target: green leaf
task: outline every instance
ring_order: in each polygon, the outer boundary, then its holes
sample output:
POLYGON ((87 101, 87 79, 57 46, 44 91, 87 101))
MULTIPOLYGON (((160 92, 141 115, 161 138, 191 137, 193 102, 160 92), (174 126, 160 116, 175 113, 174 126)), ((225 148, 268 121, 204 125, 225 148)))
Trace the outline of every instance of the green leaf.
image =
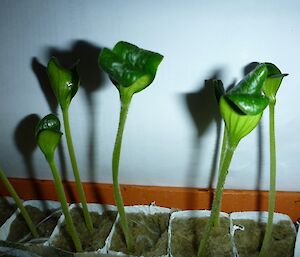
POLYGON ((62 134, 60 131, 60 122, 58 118, 53 114, 50 114, 41 119, 36 128, 35 134, 36 136, 37 143, 41 150, 44 154, 46 159, 51 161, 54 157, 54 153, 56 148, 60 141, 62 134))
POLYGON ((228 130, 229 138, 231 146, 237 146, 240 140, 247 135, 256 127, 262 116, 262 112, 256 115, 246 115, 241 113, 235 108, 226 100, 224 96, 222 96, 220 100, 219 107, 220 105, 220 111, 225 123, 227 130, 228 130))
POLYGON ((139 92, 151 84, 155 77, 157 69, 163 58, 163 56, 158 53, 142 49, 132 44, 122 41, 121 41, 116 44, 112 50, 105 48, 102 50, 99 56, 99 64, 105 72, 107 72, 110 78, 120 91, 120 87, 130 88, 133 93, 139 92))
POLYGON ((276 99, 276 95, 279 88, 283 79, 283 77, 287 76, 289 74, 282 74, 278 67, 275 65, 271 63, 266 63, 266 64, 268 71, 268 76, 263 85, 263 88, 262 88, 265 95, 269 98, 270 102, 274 102, 275 104, 276 99))
POLYGON ((255 95, 251 96, 244 94, 234 94, 227 96, 230 100, 231 101, 235 103, 242 112, 244 114, 251 115, 255 115, 261 113, 265 109, 269 102, 267 98, 265 96, 261 95, 255 95))
POLYGON ((70 69, 63 68, 56 57, 52 57, 48 63, 47 69, 50 82, 55 95, 62 109, 68 108, 73 97, 74 97, 78 90, 80 82, 79 77, 77 71, 77 63, 70 69))
POLYGON ((259 64, 255 69, 245 76, 245 78, 238 83, 233 89, 229 90, 226 94, 226 98, 232 102, 242 113, 250 115, 256 115, 260 113, 265 109, 268 104, 268 98, 262 94, 262 88, 268 74, 268 70, 266 64, 259 64))

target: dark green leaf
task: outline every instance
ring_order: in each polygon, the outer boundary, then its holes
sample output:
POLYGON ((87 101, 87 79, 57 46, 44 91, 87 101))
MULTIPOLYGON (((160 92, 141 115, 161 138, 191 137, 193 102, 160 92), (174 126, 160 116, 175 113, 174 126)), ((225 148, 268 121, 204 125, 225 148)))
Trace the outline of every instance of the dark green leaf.
POLYGON ((142 49, 132 44, 122 41, 121 41, 116 44, 112 50, 105 48, 102 50, 99 56, 99 64, 105 72, 107 72, 111 79, 118 88, 121 86, 124 87, 131 87, 134 93, 138 92, 142 90, 152 83, 155 77, 158 66, 162 60, 163 56, 157 53, 150 51, 142 49))
POLYGON ((259 64, 255 69, 245 76, 245 78, 238 83, 233 89, 229 90, 226 94, 226 98, 238 108, 245 114, 250 115, 256 115, 260 113, 265 109, 268 104, 268 100, 262 93, 262 88, 268 74, 268 70, 266 64, 259 64))
POLYGON ((57 58, 53 57, 48 62, 47 70, 50 82, 55 95, 62 109, 68 108, 73 97, 74 97, 78 90, 80 82, 76 67, 77 63, 70 69, 65 69, 67 68, 62 67, 57 58))
POLYGON ((249 115, 255 115, 260 113, 267 107, 269 102, 267 98, 261 95, 256 95, 236 94, 232 94, 226 96, 230 101, 234 102, 237 106, 242 112, 243 113, 249 115))
POLYGON ((60 122, 58 118, 53 114, 50 114, 41 119, 37 126, 35 131, 37 143, 41 150, 44 154, 47 160, 51 160, 54 156, 54 152, 58 144, 59 144, 62 133, 60 131, 60 122))

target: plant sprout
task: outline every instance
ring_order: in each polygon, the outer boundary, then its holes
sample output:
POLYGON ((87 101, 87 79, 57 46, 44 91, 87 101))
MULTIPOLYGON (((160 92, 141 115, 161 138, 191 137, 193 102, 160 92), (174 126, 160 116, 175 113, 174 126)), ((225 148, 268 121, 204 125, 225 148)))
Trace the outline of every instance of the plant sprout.
POLYGON ((228 171, 234 152, 238 145, 241 139, 248 135, 257 125, 262 117, 263 111, 268 104, 268 98, 262 94, 262 87, 268 73, 266 64, 260 64, 233 88, 226 93, 224 93, 223 85, 221 81, 215 81, 217 97, 219 98, 219 106, 221 115, 225 122, 224 135, 219 166, 219 175, 216 189, 211 212, 210 218, 208 222, 198 250, 198 257, 204 257, 206 250, 209 237, 212 229, 215 227, 219 226, 219 217, 221 206, 222 195, 225 182, 228 171))
POLYGON ((112 172, 113 180, 114 196, 120 217, 120 221, 128 250, 132 251, 134 246, 132 237, 128 225, 118 181, 119 165, 123 133, 129 106, 132 98, 133 94, 138 92, 144 89, 151 84, 155 77, 158 66, 164 57, 160 54, 145 50, 126 42, 121 41, 116 44, 112 50, 105 48, 102 51, 99 56, 99 64, 105 72, 107 72, 110 78, 119 91, 121 104, 120 117, 118 130, 114 147, 112 162, 112 172))
POLYGON ((83 212, 84 217, 87 228, 91 231, 93 230, 93 225, 91 217, 87 207, 87 203, 80 177, 80 173, 78 168, 71 132, 69 121, 69 107, 72 99, 75 95, 78 90, 80 82, 78 74, 76 69, 76 65, 69 70, 62 67, 58 60, 53 56, 48 63, 47 69, 52 88, 57 99, 60 105, 62 111, 66 140, 72 167, 77 189, 82 206, 83 212))
POLYGON ((36 137, 37 143, 44 155, 51 169, 53 175, 55 186, 65 219, 67 231, 71 237, 77 252, 82 252, 82 246, 77 232, 75 228, 68 208, 68 204, 66 198, 62 182, 57 167, 55 163, 54 156, 55 150, 60 141, 62 134, 60 131, 60 121, 54 114, 50 114, 41 119, 36 128, 36 137))
POLYGON ((30 231, 34 238, 38 238, 39 236, 36 228, 31 218, 23 204, 22 200, 20 198, 12 185, 6 176, 3 170, 0 167, 0 178, 8 191, 13 198, 23 217, 30 231))
POLYGON ((265 95, 269 100, 269 123, 270 145, 270 181, 268 215, 268 220, 265 234, 262 246, 259 257, 266 257, 269 249, 272 236, 273 224, 273 219, 275 208, 275 202, 276 180, 276 156, 275 133, 275 119, 274 115, 275 111, 276 97, 277 92, 281 84, 283 77, 288 75, 286 74, 282 74, 280 70, 272 63, 267 63, 268 72, 268 76, 263 86, 263 91, 265 95))

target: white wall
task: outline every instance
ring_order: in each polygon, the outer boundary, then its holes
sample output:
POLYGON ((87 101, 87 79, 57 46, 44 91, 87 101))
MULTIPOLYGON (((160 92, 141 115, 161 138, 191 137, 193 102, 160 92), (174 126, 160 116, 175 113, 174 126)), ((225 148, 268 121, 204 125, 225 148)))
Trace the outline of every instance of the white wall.
MULTIPOLYGON (((204 87, 204 80, 217 74, 226 87, 242 78, 245 66, 254 61, 262 62, 267 61, 275 63, 282 71, 290 74, 284 81, 278 95, 276 115, 278 175, 278 189, 300 191, 299 166, 299 136, 300 126, 298 97, 300 93, 299 61, 300 57, 300 2, 296 0, 278 1, 271 0, 235 1, 180 1, 168 0, 162 1, 116 0, 94 1, 75 1, 1 0, 0 17, 1 46, 0 51, 0 164, 8 175, 14 177, 34 176, 43 179, 51 179, 51 173, 40 151, 35 148, 31 140, 32 124, 37 120, 35 115, 43 116, 56 109, 44 69, 50 55, 54 53, 67 65, 80 56, 81 60, 80 68, 83 84, 70 107, 71 123, 77 156, 83 179, 111 183, 111 158, 119 114, 119 100, 118 93, 105 74, 98 69, 96 61, 99 50, 103 47, 112 47, 118 40, 125 40, 143 48, 159 52, 165 57, 151 86, 134 97, 126 126, 120 170, 120 182, 131 184, 207 187, 211 178, 217 141, 217 123, 218 117, 215 100, 210 89, 204 87), (189 106, 192 105, 197 122, 193 120, 189 106), (51 99, 52 105, 48 104, 46 95, 51 99), (201 133, 198 137, 196 123, 201 133)), ((240 143, 233 160, 225 188, 267 189, 269 168, 268 151, 268 113, 266 110, 259 133, 258 129, 240 143), (260 134, 262 139, 258 150, 260 134)), ((69 164, 67 164, 65 178, 73 180, 69 164)), ((58 163, 62 166, 61 158, 57 157, 58 163)))

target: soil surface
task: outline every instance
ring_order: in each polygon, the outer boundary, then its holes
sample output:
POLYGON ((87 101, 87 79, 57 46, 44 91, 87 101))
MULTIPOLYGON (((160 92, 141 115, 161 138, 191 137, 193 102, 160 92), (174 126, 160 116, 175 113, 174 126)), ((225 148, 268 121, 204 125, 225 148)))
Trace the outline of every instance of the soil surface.
MULTIPOLYGON (((40 222, 48 217, 51 213, 51 210, 43 212, 37 208, 35 207, 29 206, 25 206, 25 207, 29 214, 34 224, 36 224, 40 223, 37 228, 38 233, 40 238, 49 238, 56 225, 59 218, 59 215, 55 215, 51 217, 45 221, 41 223, 40 222)), ((27 235, 29 234, 27 241, 33 238, 30 235, 30 231, 21 213, 19 213, 17 217, 13 222, 11 225, 10 231, 7 240, 10 241, 16 242, 22 239, 27 235)))
POLYGON ((0 198, 0 227, 4 224, 7 219, 13 214, 16 209, 16 205, 15 204, 11 204, 4 198, 0 198))
MULTIPOLYGON (((263 223, 258 223, 252 220, 234 220, 232 224, 242 226, 244 227, 244 231, 238 230, 235 231, 234 240, 239 253, 239 257, 255 257, 259 256, 259 252, 262 245, 263 237, 264 239, 265 227, 266 225, 263 223)), ((268 257, 294 257, 294 248, 296 237, 296 235, 289 222, 285 221, 282 221, 273 225, 273 229, 271 246, 268 253, 268 257)))
MULTIPOLYGON (((73 208, 70 212, 76 229, 78 233, 80 240, 82 244, 83 251, 95 251, 104 247, 105 241, 109 234, 116 218, 117 212, 113 211, 106 211, 101 215, 96 212, 90 212, 91 217, 93 224, 93 231, 89 232, 86 226, 82 210, 81 208, 73 208)), ((76 252, 74 245, 71 238, 68 233, 65 225, 63 225, 58 236, 53 240, 52 245, 55 247, 71 252, 76 252)))
MULTIPOLYGON (((177 218, 172 221, 171 227, 172 225, 171 246, 171 254, 175 257, 196 257, 200 243, 201 239, 203 236, 205 228, 209 218, 177 218)), ((208 247, 206 253, 208 257, 233 257, 232 248, 230 237, 230 224, 229 219, 225 218, 220 218, 220 225, 212 230, 210 238, 208 242, 208 247)))
POLYGON ((168 241, 168 226, 170 217, 170 213, 160 213, 151 215, 147 215, 140 213, 127 214, 130 231, 132 235, 134 242, 134 251, 130 253, 127 249, 123 233, 119 223, 117 224, 116 229, 114 233, 112 238, 112 242, 109 250, 130 254, 136 256, 153 257, 167 255, 168 241))

